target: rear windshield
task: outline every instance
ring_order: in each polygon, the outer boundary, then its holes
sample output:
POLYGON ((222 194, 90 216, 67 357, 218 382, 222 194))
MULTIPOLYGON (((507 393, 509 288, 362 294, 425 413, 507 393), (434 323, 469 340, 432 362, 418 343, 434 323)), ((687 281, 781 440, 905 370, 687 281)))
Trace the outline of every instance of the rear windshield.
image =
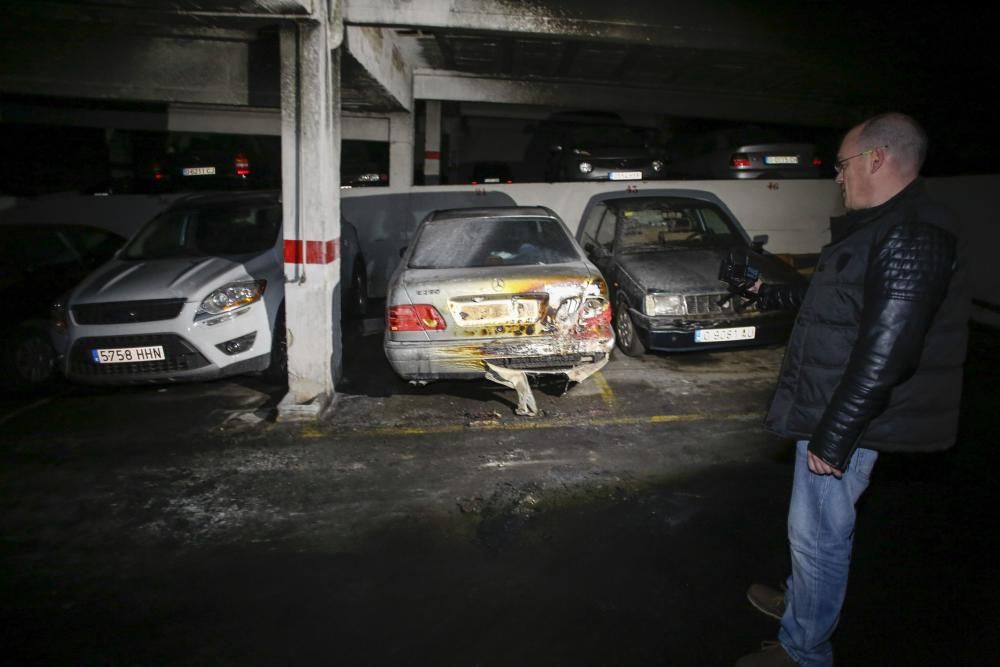
POLYGON ((142 229, 123 251, 122 258, 131 260, 188 257, 237 255, 258 253, 274 248, 281 225, 281 208, 277 206, 226 205, 170 210, 159 216, 142 229))
POLYGON ((425 224, 416 241, 409 267, 435 269, 496 266, 557 264, 581 260, 574 242, 558 221, 545 218, 490 218, 486 219, 431 221, 425 224))

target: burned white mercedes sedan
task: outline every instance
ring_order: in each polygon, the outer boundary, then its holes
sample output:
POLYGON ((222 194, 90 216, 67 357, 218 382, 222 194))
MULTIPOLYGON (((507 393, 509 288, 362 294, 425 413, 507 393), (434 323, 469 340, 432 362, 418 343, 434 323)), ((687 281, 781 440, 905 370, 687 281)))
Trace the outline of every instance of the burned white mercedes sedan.
POLYGON ((388 285, 384 350, 394 372, 410 382, 423 383, 435 380, 485 378, 518 390, 518 414, 534 414, 535 408, 528 380, 541 375, 562 375, 568 384, 581 381, 607 364, 614 342, 607 286, 598 269, 587 258, 562 221, 552 210, 542 207, 494 207, 490 208, 441 210, 430 213, 419 225, 388 285))

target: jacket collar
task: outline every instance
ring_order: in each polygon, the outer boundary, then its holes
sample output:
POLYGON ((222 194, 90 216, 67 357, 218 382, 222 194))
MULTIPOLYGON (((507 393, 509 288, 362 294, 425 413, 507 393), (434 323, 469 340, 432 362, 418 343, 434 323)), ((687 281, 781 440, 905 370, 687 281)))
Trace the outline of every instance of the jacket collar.
POLYGON ((927 191, 925 183, 922 178, 917 178, 909 184, 902 190, 884 203, 874 207, 850 211, 841 216, 830 217, 831 243, 835 243, 848 236, 865 224, 884 215, 898 206, 901 202, 911 200, 919 197, 927 191))

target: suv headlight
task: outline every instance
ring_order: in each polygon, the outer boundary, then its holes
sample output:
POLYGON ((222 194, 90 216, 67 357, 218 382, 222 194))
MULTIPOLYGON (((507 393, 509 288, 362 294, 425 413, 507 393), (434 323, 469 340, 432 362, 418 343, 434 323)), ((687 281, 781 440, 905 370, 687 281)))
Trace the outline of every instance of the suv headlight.
MULTIPOLYGON (((263 296, 266 286, 266 280, 257 280, 236 282, 225 285, 211 292, 201 303, 195 315, 196 321, 230 313, 243 307, 259 301, 263 296)), ((212 324, 220 320, 213 320, 212 324)))
POLYGON ((645 298, 645 313, 649 316, 680 316, 686 314, 686 304, 685 299, 682 295, 662 294, 648 294, 645 298))
POLYGON ((579 171, 585 174, 591 173, 593 170, 593 165, 589 162, 579 162, 578 167, 579 171))
POLYGON ((68 315, 67 300, 66 296, 62 296, 51 304, 50 311, 50 321, 55 332, 61 335, 66 333, 68 326, 68 315))

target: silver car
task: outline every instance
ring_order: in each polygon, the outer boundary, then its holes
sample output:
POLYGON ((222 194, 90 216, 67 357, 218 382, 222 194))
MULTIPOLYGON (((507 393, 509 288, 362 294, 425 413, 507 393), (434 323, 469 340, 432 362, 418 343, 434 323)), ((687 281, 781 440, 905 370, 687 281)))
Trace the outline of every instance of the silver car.
POLYGON ((822 162, 814 144, 789 140, 783 135, 765 128, 742 127, 715 131, 697 135, 682 135, 669 146, 671 159, 664 170, 666 176, 677 179, 768 179, 821 178, 822 162))
POLYGON ((598 269, 587 258, 555 212, 543 207, 496 207, 479 209, 457 209, 432 212, 423 220, 388 285, 384 350, 393 370, 405 380, 421 383, 433 380, 487 378, 512 387, 528 376, 559 374, 579 382, 605 365, 614 344, 608 288, 598 269))

